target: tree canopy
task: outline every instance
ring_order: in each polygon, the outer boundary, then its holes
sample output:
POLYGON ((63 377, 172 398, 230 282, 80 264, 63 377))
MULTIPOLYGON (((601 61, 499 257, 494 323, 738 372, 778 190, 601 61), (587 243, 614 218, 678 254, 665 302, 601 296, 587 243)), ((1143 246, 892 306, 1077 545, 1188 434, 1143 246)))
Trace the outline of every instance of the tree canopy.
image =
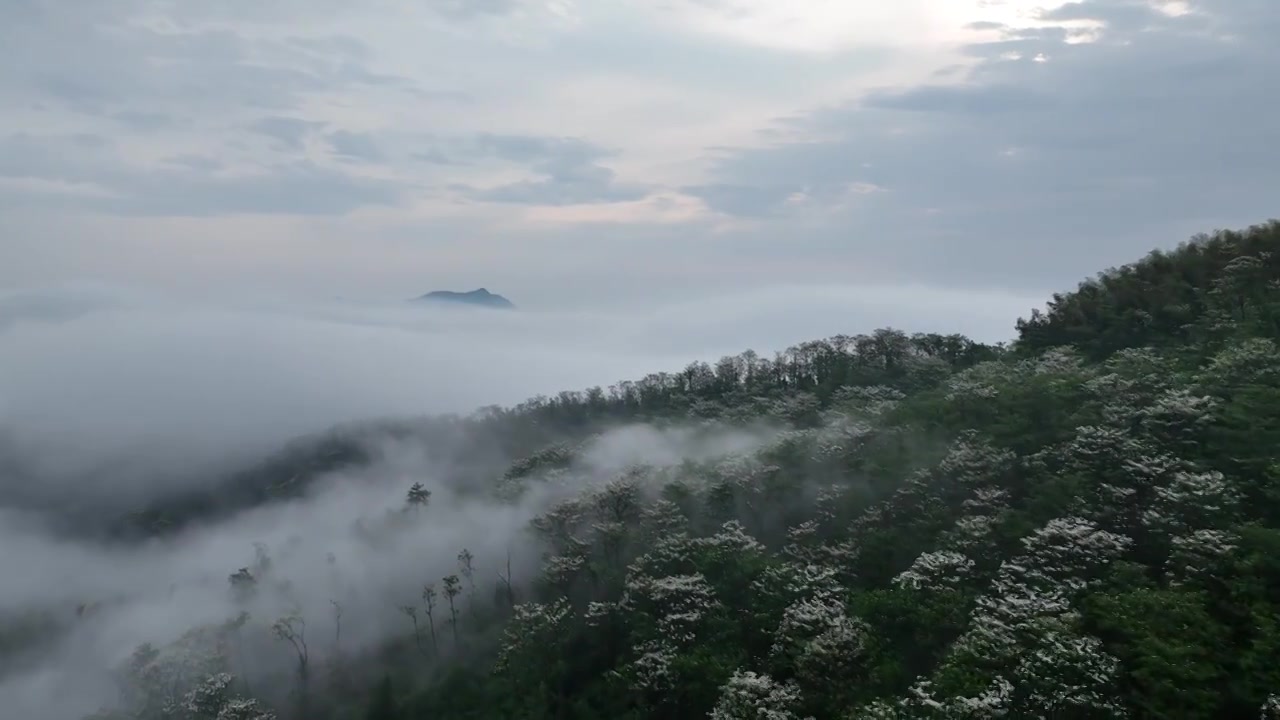
MULTIPOLYGON (((403 630, 371 648, 318 640, 341 614, 341 599, 305 598, 285 617, 238 616, 224 625, 194 629, 177 647, 143 647, 121 668, 122 706, 98 717, 245 719, 468 718, 861 719, 914 718, 1280 718, 1280 265, 1280 222, 1239 232, 1219 232, 1100 275, 1017 323, 1018 340, 1006 349, 955 335, 907 334, 891 329, 806 343, 765 359, 751 352, 606 387, 536 398, 512 409, 487 408, 472 416, 387 424, 376 431, 427 443, 449 458, 460 490, 507 504, 554 486, 562 489, 524 531, 537 558, 532 567, 486 566, 466 547, 423 547, 420 552, 458 560, 455 573, 419 578, 421 598, 385 603, 403 630), (757 445, 600 476, 581 460, 592 439, 612 428, 640 422, 661 427, 770 427, 757 445), (272 640, 292 654, 290 674, 256 678, 232 649, 247 635, 272 640)), ((437 519, 450 510, 416 481, 361 542, 437 519)), ((350 461, 365 429, 332 436, 279 475, 305 486, 322 457, 350 461)), ((254 567, 227 569, 244 598, 286 581, 289 568, 264 554, 254 567)), ((0 654, 24 643, 17 630, 0 626, 0 654)), ((249 492, 220 506, 232 509, 271 500, 249 492)), ((196 511, 152 508, 179 526, 196 511)), ((333 573, 361 574, 337 561, 333 573)))

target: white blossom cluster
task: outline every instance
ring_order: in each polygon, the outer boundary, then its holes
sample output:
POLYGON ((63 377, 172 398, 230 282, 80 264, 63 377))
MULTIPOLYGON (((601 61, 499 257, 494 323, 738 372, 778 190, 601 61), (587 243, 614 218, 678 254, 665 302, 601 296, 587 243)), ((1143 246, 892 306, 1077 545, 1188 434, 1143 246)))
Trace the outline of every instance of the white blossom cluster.
POLYGON ((787 542, 783 549, 783 554, 797 561, 804 562, 816 562, 817 547, 820 543, 819 536, 820 523, 815 520, 807 520, 787 530, 787 542))
POLYGON ((763 553, 765 549, 763 544, 747 533, 742 523, 736 520, 730 520, 722 525, 720 532, 708 537, 697 538, 692 541, 692 546, 695 551, 708 552, 717 557, 732 559, 743 555, 763 553))
POLYGON ((817 494, 815 500, 815 518, 819 523, 830 524, 836 521, 839 506, 848 491, 848 486, 843 484, 831 484, 821 489, 817 494))
POLYGON ((894 707, 887 704, 869 706, 873 714, 863 715, 869 718, 916 718, 922 716, 939 716, 947 718, 990 718, 1005 717, 1010 709, 1014 689, 1012 683, 997 675, 982 691, 970 695, 954 694, 941 699, 937 698, 929 680, 919 680, 908 690, 909 695, 894 707))
POLYGON ((512 502, 523 496, 535 482, 539 487, 571 490, 580 485, 583 477, 567 468, 553 467, 532 474, 518 475, 505 475, 497 480, 491 491, 496 500, 512 502))
POLYGON ((505 628, 502 641, 494 667, 496 672, 503 672, 524 657, 541 655, 570 615, 571 609, 567 600, 560 599, 552 603, 524 603, 514 606, 511 617, 505 628))
POLYGON ((851 406, 861 414, 867 417, 876 417, 895 407, 905 396, 901 391, 887 386, 877 385, 873 386, 852 386, 840 389, 833 397, 834 403, 851 406))
POLYGON ((591 541, 599 544, 607 548, 614 548, 620 546, 625 540, 628 534, 628 527, 625 523, 612 520, 605 520, 592 523, 590 527, 591 541))
POLYGON ((946 401, 982 401, 998 396, 998 387, 1006 381, 1009 369, 1003 362, 983 362, 951 376, 946 383, 948 391, 945 396, 946 401))
POLYGON ((702 574, 689 574, 663 577, 629 576, 620 605, 626 612, 643 612, 655 619, 662 635, 691 641, 697 624, 707 612, 719 605, 713 589, 702 574))
POLYGON ((679 532, 658 538, 647 553, 635 559, 627 570, 628 576, 645 576, 656 577, 694 571, 693 551, 695 540, 686 533, 679 532))
POLYGON ((1089 492, 1078 499, 1079 505, 1074 511, 1104 525, 1128 532, 1147 522, 1140 517, 1157 487, 1167 484, 1179 472, 1187 472, 1194 469, 1189 462, 1156 449, 1134 435, 1131 429, 1106 426, 1080 426, 1071 440, 1058 447, 1037 454, 1032 461, 1033 465, 1048 473, 1074 473, 1086 479, 1089 492))
POLYGON ((905 702, 894 702, 886 700, 878 700, 854 710, 847 716, 848 720, 905 720, 909 717, 904 708, 905 702))
POLYGON ((1104 361, 1103 367, 1106 372, 1122 376, 1131 384, 1154 394, 1170 386, 1176 378, 1177 363, 1170 357, 1160 354, 1156 349, 1149 347, 1135 347, 1118 350, 1104 361))
POLYGON ((833 594, 821 592, 797 601, 788 607, 775 633, 770 652, 771 660, 793 667, 798 678, 811 685, 818 685, 830 680, 852 677, 864 654, 870 631, 869 627, 860 619, 848 616, 843 603, 833 594))
POLYGON ((959 519, 950 531, 946 533, 942 540, 949 546, 957 550, 970 551, 989 540, 999 520, 998 515, 989 515, 984 514, 966 516, 959 519))
POLYGON ((826 462, 840 457, 847 453, 849 437, 843 436, 834 436, 827 433, 819 433, 814 439, 812 451, 809 458, 816 463, 826 462))
POLYGON ((699 623, 708 612, 720 606, 713 589, 702 574, 690 574, 656 577, 639 572, 634 566, 628 576, 623 597, 617 607, 629 617, 645 616, 653 622, 653 637, 643 641, 634 650, 635 658, 619 670, 619 674, 630 682, 633 689, 644 691, 660 691, 668 689, 673 681, 670 665, 681 649, 695 640, 699 623))
POLYGON ((708 716, 713 720, 799 720, 796 711, 801 699, 800 689, 793 683, 779 683, 768 675, 747 671, 737 670, 722 688, 720 698, 708 716))
MULTIPOLYGON (((944 507, 943 495, 959 491, 972 492, 972 497, 964 502, 965 508, 985 514, 994 514, 1005 507, 1005 492, 992 487, 1017 466, 1017 456, 1012 452, 995 447, 972 431, 965 431, 953 442, 946 455, 932 471, 922 470, 912 473, 886 501, 872 507, 853 523, 851 530, 855 536, 869 528, 911 520, 944 507)), ((990 526, 995 520, 970 522, 965 530, 975 531, 976 536, 966 540, 964 531, 952 536, 962 544, 973 544, 984 534, 977 526, 990 526)))
POLYGON ((843 588, 838 579, 838 569, 830 566, 792 562, 786 562, 770 566, 751 582, 752 592, 768 600, 767 605, 786 607, 802 598, 821 595, 832 596, 842 592, 843 588))
POLYGON ((276 714, 266 709, 262 708, 256 700, 240 698, 228 700, 213 720, 276 720, 276 714))
POLYGON ((1143 521, 1149 527, 1167 532, 1186 532, 1195 527, 1225 526, 1233 518, 1241 497, 1235 486, 1218 471, 1202 472, 1173 472, 1167 483, 1155 488, 1151 504, 1143 513, 1143 521))
MULTIPOLYGON (((225 679, 224 689, 232 684, 230 676, 224 676, 228 667, 227 652, 227 639, 223 628, 218 626, 201 626, 188 631, 176 641, 160 650, 147 643, 136 648, 123 669, 125 683, 123 699, 127 705, 138 707, 168 708, 172 712, 183 712, 189 701, 206 700, 213 702, 212 694, 217 685, 225 679)), ((216 717, 216 712, 208 717, 216 717)))
POLYGON ((1138 382, 1115 373, 1108 373, 1091 378, 1083 383, 1083 387, 1100 405, 1100 412, 1104 421, 1111 427, 1124 428, 1131 426, 1136 418, 1140 417, 1143 410, 1150 402, 1150 398, 1145 395, 1144 389, 1138 382))
POLYGON ((572 554, 554 555, 547 558, 542 568, 541 575, 543 581, 555 587, 564 589, 570 586, 585 566, 586 560, 582 552, 573 552, 572 554))
POLYGON ((783 555, 800 564, 825 565, 840 567, 848 567, 857 556, 856 547, 851 541, 843 541, 834 543, 824 542, 820 536, 821 526, 818 520, 807 520, 787 530, 787 541, 782 550, 783 555))
POLYGON ((1062 446, 1041 454, 1045 459, 1058 465, 1053 471, 1067 470, 1087 473, 1102 478, 1111 478, 1124 469, 1125 463, 1152 455, 1154 451, 1138 439, 1126 428, 1086 425, 1077 428, 1073 438, 1062 446))
POLYGON ((757 484, 760 478, 777 469, 776 466, 764 463, 756 455, 748 454, 737 454, 728 456, 720 460, 711 470, 709 481, 727 483, 734 487, 746 488, 757 484))
POLYGON ((671 665, 679 652, 677 644, 666 638, 656 638, 644 642, 634 649, 635 658, 613 673, 627 680, 635 691, 661 692, 673 689, 674 681, 671 665))
POLYGON ((1013 674, 1013 683, 1027 696, 1018 703, 1029 710, 1053 711, 1076 710, 1089 717, 1124 717, 1123 709, 1115 702, 1114 681, 1120 670, 1119 660, 1104 651, 1101 641, 1094 637, 1080 634, 1076 628, 1078 618, 1072 615, 1038 617, 1034 634, 1037 641, 1024 651, 1013 674))
POLYGON ((994 488, 980 488, 974 491, 973 496, 962 503, 962 507, 971 513, 994 514, 1007 509, 1008 493, 1002 489, 994 488))
POLYGON ((1260 712, 1260 720, 1280 720, 1280 694, 1274 694, 1269 696, 1262 706, 1260 712))
POLYGON ((775 451, 804 453, 808 460, 817 463, 828 462, 839 458, 857 447, 860 441, 873 430, 871 425, 846 413, 835 411, 829 411, 823 414, 823 422, 819 427, 796 430, 787 430, 778 435, 770 450, 775 451))
POLYGON ((929 682, 919 683, 903 707, 946 711, 945 716, 968 717, 1033 717, 1045 712, 1073 709, 1088 710, 1104 717, 1118 716, 1120 710, 1113 705, 1111 687, 1119 661, 1103 652, 1099 640, 1078 633, 1078 616, 1070 610, 1073 597, 1088 585, 1099 569, 1121 555, 1133 542, 1127 537, 1104 531, 1082 517, 1057 518, 1022 541, 1025 553, 1002 564, 989 594, 979 599, 968 631, 954 644, 936 679, 954 675, 971 678, 973 669, 982 668, 990 683, 982 692, 952 692, 936 698, 929 682), (1015 699, 1007 690, 1010 685, 1020 690, 1015 699))
POLYGON ((1280 373, 1280 349, 1273 340, 1265 338, 1250 338, 1228 346, 1212 358, 1197 379, 1200 384, 1212 388, 1273 381, 1280 373))
POLYGON ((899 587, 918 589, 957 588, 967 579, 974 567, 974 561, 963 554, 949 550, 926 552, 917 557, 909 569, 901 573, 892 580, 893 584, 899 587))
POLYGON ((823 591, 819 591, 813 595, 799 599, 788 606, 774 635, 775 639, 769 654, 774 657, 785 654, 791 654, 843 618, 845 614, 843 603, 834 594, 823 591))
POLYGON ((973 433, 965 432, 950 447, 946 455, 938 464, 938 471, 958 485, 968 488, 976 488, 997 480, 1014 466, 1017 458, 1011 451, 996 448, 973 433))
POLYGON ((1215 420, 1214 412, 1221 403, 1210 395, 1197 395, 1184 388, 1175 388, 1164 392, 1149 405, 1137 412, 1143 426, 1156 436, 1181 445, 1194 445, 1205 428, 1215 420))
POLYGON ((636 474, 629 474, 611 480, 601 487, 588 491, 586 503, 601 522, 624 525, 638 518, 642 508, 642 486, 636 474))
POLYGON ((945 511, 945 504, 938 492, 938 486, 932 473, 922 469, 913 473, 886 499, 870 507, 851 523, 849 530, 852 537, 856 540, 861 538, 864 533, 883 527, 909 523, 918 518, 945 511))
POLYGON ((956 521, 955 526, 944 534, 942 541, 944 547, 971 554, 987 542, 1002 516, 1008 508, 1006 491, 990 487, 977 489, 972 496, 962 503, 962 508, 967 514, 956 521))
POLYGON ((1069 374, 1079 372, 1082 367, 1082 360, 1078 352, 1070 346, 1061 346, 1048 349, 1032 360, 1026 362, 1031 362, 1031 372, 1038 375, 1047 374, 1069 374))
POLYGON ((874 425, 862 418, 839 411, 830 411, 823 417, 826 421, 819 429, 819 440, 823 442, 834 442, 843 448, 847 449, 855 447, 857 443, 871 434, 875 429, 874 425))
POLYGON ((1030 570, 1023 574, 1049 577, 1060 583, 1085 583, 1095 571, 1116 559, 1132 545, 1132 538, 1099 529, 1094 523, 1080 517, 1067 517, 1051 520, 1042 528, 1022 540, 1030 570))
POLYGON ((179 705, 169 709, 169 715, 187 720, 275 720, 276 716, 273 712, 261 707, 258 701, 232 696, 231 689, 234 679, 229 673, 220 673, 210 677, 187 693, 179 705))
POLYGON ((1238 538, 1231 533, 1213 529, 1200 529, 1173 538, 1170 556, 1166 563, 1166 571, 1173 585, 1183 584, 1189 580, 1209 574, 1222 558, 1236 549, 1238 538))
POLYGON ((650 538, 658 538, 682 532, 687 530, 687 519, 675 503, 664 498, 659 498, 645 507, 642 512, 641 521, 646 534, 650 538))
POLYGON ((1169 360, 1147 347, 1121 349, 1106 360, 1100 373, 1084 382, 1084 388, 1101 406, 1103 419, 1118 428, 1129 428, 1161 394, 1171 387, 1175 378, 1174 367, 1169 360))
POLYGON ((604 623, 607 619, 616 615, 621 609, 617 602, 607 601, 602 602, 594 601, 590 601, 583 615, 584 620, 589 627, 598 627, 604 623))
POLYGON ((1120 670, 1119 660, 1104 651, 1100 639, 1080 634, 1077 628, 1079 616, 1067 614, 1037 618, 1032 633, 1034 640, 1026 646, 1011 674, 1011 682, 997 676, 994 684, 1000 688, 999 696, 1008 706, 1013 717, 1042 717, 1046 714, 1120 719, 1126 716, 1125 710, 1115 699, 1115 682, 1120 670), (1020 690, 1016 698, 1010 696, 1014 687, 1020 690))
POLYGON ((569 498, 559 502, 544 513, 531 521, 531 526, 548 541, 554 551, 558 552, 573 544, 577 533, 585 521, 586 513, 582 502, 576 498, 569 498))
POLYGON ((948 391, 944 396, 947 401, 968 400, 985 400, 997 397, 999 392, 995 385, 975 378, 964 372, 950 377, 947 382, 948 391))
POLYGON ((986 685, 959 692, 943 692, 926 680, 918 681, 898 707, 907 711, 901 717, 918 717, 923 714, 970 718, 1076 716, 1123 719, 1125 711, 1115 700, 1114 684, 1119 671, 1119 661, 1104 651, 1099 639, 1078 632, 1079 616, 1069 613, 1036 615, 1015 626, 999 626, 998 633, 1010 635, 1009 641, 996 645, 976 643, 965 646, 964 651, 949 658, 942 670, 943 677, 954 668, 962 678, 971 678, 973 670, 985 667, 986 685))

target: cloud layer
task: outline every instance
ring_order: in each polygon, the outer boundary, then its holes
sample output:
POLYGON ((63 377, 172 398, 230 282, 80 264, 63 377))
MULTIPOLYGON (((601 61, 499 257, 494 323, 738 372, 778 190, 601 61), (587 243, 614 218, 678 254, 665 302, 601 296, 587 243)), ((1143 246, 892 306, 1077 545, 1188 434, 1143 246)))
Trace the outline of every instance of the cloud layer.
MULTIPOLYGON (((1259 221, 1271 215, 1280 169, 1276 128, 1280 6, 1269 0, 942 0, 783 2, 776 0, 504 0, 219 2, 14 0, 0 5, 0 479, 23 478, 23 493, 128 505, 164 486, 246 463, 297 435, 368 417, 452 412, 627 379, 750 348, 766 353, 803 340, 888 326, 1006 340, 1015 317, 1086 275, 1204 230, 1259 221), (426 311, 402 302, 431 289, 499 291, 527 310, 514 314, 426 311)), ((394 594, 421 581, 398 572, 413 547, 445 547, 422 571, 441 575, 464 544, 488 564, 542 499, 506 511, 449 497, 433 459, 393 446, 361 477, 338 478, 304 502, 238 517, 160 548, 122 552, 58 540, 27 514, 0 513, 0 577, 0 612, 129 594, 98 629, 73 631, 74 652, 0 684, 0 705, 27 718, 74 716, 111 690, 103 676, 82 673, 140 642, 229 610, 209 589, 252 558, 245 537, 287 548, 292 536, 371 569, 359 582, 394 594), (395 505, 409 478, 429 480, 450 514, 397 551, 365 558, 351 541, 350 520, 395 505), (178 582, 182 613, 166 598, 178 582), (84 693, 63 692, 74 676, 84 693)), ((636 427, 594 446, 592 477, 638 455, 675 461, 707 447, 636 427)), ((330 576, 320 554, 291 557, 307 595, 324 598, 330 576)), ((379 620, 351 637, 385 636, 379 620)))
POLYGON ((147 447, 147 460, 191 467, 270 450, 296 435, 320 431, 338 423, 379 417, 468 412, 488 404, 514 405, 531 396, 608 384, 752 349, 766 354, 805 340, 841 333, 853 334, 891 325, 912 331, 962 332, 993 342, 1009 338, 1013 319, 1036 300, 1001 293, 980 297, 922 289, 781 286, 748 294, 710 295, 689 303, 666 303, 642 312, 499 312, 427 308, 407 303, 303 302, 270 298, 213 301, 107 289, 13 294, 0 299, 0 422, 12 445, 42 459, 47 474, 86 477, 147 447))
POLYGON ((162 648, 196 626, 221 624, 245 609, 253 616, 240 638, 248 649, 235 656, 238 674, 271 687, 289 674, 289 650, 269 640, 267 626, 277 618, 296 610, 308 624, 307 639, 317 667, 338 652, 357 653, 390 639, 409 636, 409 621, 396 608, 418 604, 422 586, 458 572, 457 554, 465 548, 474 556, 476 593, 490 593, 509 558, 513 584, 523 589, 537 565, 534 546, 524 534, 528 521, 558 499, 611 479, 641 456, 652 466, 717 457, 758 447, 768 436, 724 431, 699 435, 638 427, 607 434, 586 448, 581 462, 558 484, 535 483, 521 501, 506 503, 455 494, 443 480, 445 466, 412 445, 384 443, 371 466, 328 476, 304 499, 247 512, 216 525, 197 528, 161 544, 101 547, 54 536, 22 516, 0 507, 0 573, 10 580, 0 591, 0 620, 7 622, 25 612, 48 612, 60 627, 44 631, 42 654, 3 658, 16 663, 16 670, 0 665, 0 703, 18 717, 42 720, 82 717, 117 700, 110 672, 143 642, 162 648), (418 481, 433 493, 423 516, 373 543, 359 528, 378 528, 404 506, 405 490, 418 481), (259 580, 256 596, 246 603, 236 600, 227 577, 241 567, 250 568, 259 580), (266 573, 255 555, 259 542, 273 568, 266 573), (341 608, 341 637, 335 630, 332 600, 341 608))
POLYGON ((7 250, 0 283, 27 287, 93 281, 318 289, 341 277, 343 294, 371 297, 420 292, 439 278, 458 277, 520 295, 533 307, 581 303, 574 280, 607 287, 625 270, 629 301, 651 304, 700 284, 741 291, 767 275, 778 283, 894 282, 1043 293, 1072 285, 1080 276, 1207 229, 1261 221, 1273 212, 1266 189, 1275 184, 1274 84, 1280 58, 1271 39, 1280 8, 1261 0, 1206 3, 1145 0, 779 3, 768 0, 579 3, 570 0, 404 3, 221 3, 214 7, 146 0, 75 9, 50 0, 23 0, 0 9, 0 224, 7 250))

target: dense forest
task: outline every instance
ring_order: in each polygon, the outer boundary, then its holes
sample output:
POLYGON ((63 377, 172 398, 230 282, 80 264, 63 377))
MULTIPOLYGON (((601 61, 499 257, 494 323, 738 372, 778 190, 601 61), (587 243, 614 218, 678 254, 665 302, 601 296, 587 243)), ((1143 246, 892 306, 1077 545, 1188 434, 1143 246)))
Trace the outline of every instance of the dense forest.
MULTIPOLYGON (((308 497, 381 457, 388 441, 432 456, 430 477, 394 476, 394 504, 351 519, 339 549, 300 542, 275 547, 244 537, 245 557, 207 588, 223 618, 141 646, 111 671, 117 702, 91 716, 96 720, 332 720, 678 718, 733 720, 941 718, 1280 718, 1280 260, 1280 222, 1243 230, 1203 236, 1088 280, 1017 323, 1015 341, 994 347, 954 335, 879 331, 806 343, 769 358, 750 352, 673 372, 456 417, 418 418, 336 429, 202 490, 168 496, 92 529, 114 545, 174 543, 185 529, 277 505, 304 507, 308 497), (431 534, 464 516, 520 524, 510 538, 450 547, 431 534), (395 558, 393 598, 368 583, 382 556, 395 558), (679 450, 645 455, 655 436, 679 438, 679 450), (303 594, 306 573, 325 577, 323 594, 303 594), (640 457, 609 464, 630 444, 640 457)), ((112 598, 66 608, 37 608, 0 626, 0 680, 91 625, 112 623, 112 598)))

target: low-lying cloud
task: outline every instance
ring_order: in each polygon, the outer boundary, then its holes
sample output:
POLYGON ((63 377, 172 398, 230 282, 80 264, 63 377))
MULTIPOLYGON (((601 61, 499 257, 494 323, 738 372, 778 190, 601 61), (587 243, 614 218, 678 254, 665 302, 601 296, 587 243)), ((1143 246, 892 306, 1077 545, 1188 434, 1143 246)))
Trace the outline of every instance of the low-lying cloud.
MULTIPOLYGON (((472 554, 475 571, 462 602, 470 603, 471 583, 483 603, 503 579, 523 588, 536 570, 538 548, 523 535, 531 519, 562 498, 603 483, 637 461, 659 467, 757 449, 771 438, 768 430, 664 430, 635 426, 603 434, 581 448, 580 458, 548 484, 534 476, 518 499, 501 501, 476 493, 459 494, 446 482, 440 465, 412 444, 385 442, 371 466, 323 476, 304 499, 252 509, 219 524, 194 527, 162 543, 119 546, 97 546, 61 538, 13 511, 0 511, 0 575, 8 579, 0 593, 0 623, 31 611, 49 612, 57 621, 53 642, 23 659, 8 674, 0 663, 0 703, 18 716, 38 720, 81 717, 116 698, 111 673, 142 642, 162 647, 196 626, 221 624, 247 608, 253 617, 243 641, 258 647, 237 671, 284 678, 292 659, 286 646, 270 643, 265 629, 276 618, 295 611, 308 623, 307 638, 314 661, 322 666, 340 653, 359 652, 396 636, 409 636, 411 627, 400 607, 418 605, 423 586, 459 572, 458 555, 464 548, 472 554), (241 567, 253 567, 261 588, 250 602, 235 599, 228 576, 241 567), (420 481, 432 496, 421 516, 395 514, 405 507, 406 488, 420 481), (259 543, 272 568, 265 572, 255 556, 259 543), (388 521, 399 527, 394 533, 378 534, 388 521), (342 609, 340 636, 333 609, 342 609)), ((445 627, 438 607, 435 621, 441 634, 445 627)))
POLYGON ((1009 336, 1014 317, 1031 305, 1029 300, 997 294, 985 296, 915 288, 818 288, 786 287, 613 313, 456 310, 407 303, 297 302, 266 299, 212 302, 110 290, 22 293, 0 298, 0 442, 10 456, 22 459, 24 473, 45 479, 73 478, 78 485, 111 484, 113 491, 156 474, 186 475, 209 464, 234 464, 277 447, 290 438, 345 422, 380 417, 469 412, 486 404, 514 405, 531 396, 612 383, 752 349, 767 355, 796 342, 842 333, 854 334, 889 325, 912 331, 958 331, 993 342, 1009 336))
MULTIPOLYGON (((31 508, 73 503, 111 513, 253 463, 297 436, 367 419, 469 412, 488 404, 511 406, 535 395, 607 384, 751 349, 766 354, 807 339, 893 326, 909 331, 961 331, 990 342, 1005 338, 1029 299, 908 288, 783 287, 625 311, 515 312, 444 308, 407 302, 299 301, 242 297, 213 301, 118 290, 88 289, 15 293, 0 298, 0 578, 0 614, 6 623, 21 613, 40 609, 59 619, 52 647, 0 666, 0 705, 33 720, 76 717, 115 697, 106 669, 144 641, 163 644, 197 624, 234 617, 227 575, 254 562, 253 542, 263 542, 291 589, 266 594, 254 622, 267 622, 288 610, 286 600, 301 598, 316 647, 323 648, 332 629, 329 599, 344 604, 343 641, 358 649, 408 629, 396 603, 413 603, 424 583, 456 571, 456 554, 465 547, 476 556, 478 592, 491 592, 510 549, 518 572, 536 568, 534 545, 517 541, 530 519, 558 498, 609 479, 632 465, 672 465, 754 450, 771 437, 770 428, 727 430, 633 426, 612 429, 578 449, 573 466, 509 504, 458 489, 447 458, 434 457, 412 438, 371 440, 370 463, 323 475, 301 499, 260 507, 182 530, 162 541, 103 545, 63 536, 31 508), (431 519, 373 547, 355 523, 378 524, 403 505, 405 490, 416 481, 432 490, 431 519), (93 608, 92 617, 75 614, 81 603, 93 608)), ((258 627, 263 670, 288 668, 289 656, 258 627)))

